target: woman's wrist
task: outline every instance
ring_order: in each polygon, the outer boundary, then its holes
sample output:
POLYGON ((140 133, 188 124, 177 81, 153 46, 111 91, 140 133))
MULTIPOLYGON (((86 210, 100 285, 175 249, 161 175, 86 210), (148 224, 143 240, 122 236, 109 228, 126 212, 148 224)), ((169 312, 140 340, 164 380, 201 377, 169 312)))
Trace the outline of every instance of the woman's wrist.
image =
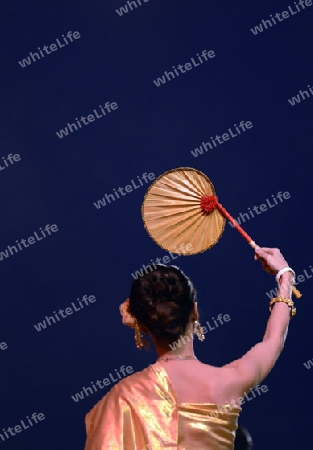
POLYGON ((294 283, 294 277, 293 273, 288 271, 281 275, 279 285, 278 294, 283 296, 286 297, 291 298, 292 292, 292 287, 294 283))
POLYGON ((282 276, 286 273, 291 273, 294 277, 295 275, 295 273, 291 267, 289 267, 287 263, 286 264, 283 268, 278 271, 275 278, 277 283, 279 283, 282 276))
POLYGON ((280 280, 291 278, 295 277, 294 276, 294 272, 288 271, 287 271, 280 276, 280 280))

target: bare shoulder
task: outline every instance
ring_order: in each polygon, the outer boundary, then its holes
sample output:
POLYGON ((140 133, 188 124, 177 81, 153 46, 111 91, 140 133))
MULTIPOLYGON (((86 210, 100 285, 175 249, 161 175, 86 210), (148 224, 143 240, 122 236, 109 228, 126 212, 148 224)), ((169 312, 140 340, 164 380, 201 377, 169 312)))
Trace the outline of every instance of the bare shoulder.
POLYGON ((221 404, 230 403, 234 399, 241 397, 244 390, 244 386, 238 378, 237 367, 236 362, 232 363, 221 367, 219 367, 203 364, 203 377, 206 381, 210 387, 210 391, 214 394, 214 402, 221 404))
POLYGON ((166 364, 166 370, 170 378, 179 403, 187 402, 196 403, 207 403, 224 404, 228 403, 233 396, 233 385, 230 374, 222 368, 217 367, 197 361, 189 361, 184 364, 182 371, 182 366, 178 363, 166 364))

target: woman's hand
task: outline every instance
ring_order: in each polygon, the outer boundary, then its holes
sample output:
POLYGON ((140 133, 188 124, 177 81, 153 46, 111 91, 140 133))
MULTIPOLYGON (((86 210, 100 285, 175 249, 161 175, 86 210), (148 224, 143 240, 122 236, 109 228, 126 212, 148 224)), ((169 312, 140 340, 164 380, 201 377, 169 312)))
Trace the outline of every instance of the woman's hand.
POLYGON ((279 249, 275 248, 256 247, 255 252, 254 259, 256 260, 260 259, 263 269, 268 273, 274 275, 278 273, 278 271, 285 267, 288 267, 288 263, 284 258, 279 249))

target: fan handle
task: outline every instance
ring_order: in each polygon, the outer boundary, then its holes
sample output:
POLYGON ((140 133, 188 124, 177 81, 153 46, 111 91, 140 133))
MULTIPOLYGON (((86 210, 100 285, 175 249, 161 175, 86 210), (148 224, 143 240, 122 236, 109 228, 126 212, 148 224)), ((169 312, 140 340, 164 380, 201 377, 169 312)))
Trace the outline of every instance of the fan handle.
MULTIPOLYGON (((253 240, 243 229, 237 222, 227 211, 218 201, 217 203, 217 207, 224 216, 225 218, 229 220, 232 224, 253 249, 257 248, 257 244, 253 240)), ((299 299, 302 295, 298 289, 297 290, 295 286, 292 286, 292 293, 293 293, 295 297, 299 299)))

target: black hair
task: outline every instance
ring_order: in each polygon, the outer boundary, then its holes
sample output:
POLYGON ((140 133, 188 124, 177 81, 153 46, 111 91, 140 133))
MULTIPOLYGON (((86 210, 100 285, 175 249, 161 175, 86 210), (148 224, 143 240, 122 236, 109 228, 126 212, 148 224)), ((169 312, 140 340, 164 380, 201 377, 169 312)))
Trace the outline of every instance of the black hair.
POLYGON ((196 292, 192 283, 182 270, 175 266, 155 265, 155 269, 140 277, 132 282, 129 300, 129 311, 137 320, 139 324, 143 326, 158 340, 166 343, 170 343, 176 340, 185 333, 186 328, 189 322, 191 313, 193 310, 196 299, 196 292))
POLYGON ((235 441, 234 446, 234 450, 252 450, 253 446, 252 439, 249 433, 244 427, 238 426, 236 433, 235 441))

